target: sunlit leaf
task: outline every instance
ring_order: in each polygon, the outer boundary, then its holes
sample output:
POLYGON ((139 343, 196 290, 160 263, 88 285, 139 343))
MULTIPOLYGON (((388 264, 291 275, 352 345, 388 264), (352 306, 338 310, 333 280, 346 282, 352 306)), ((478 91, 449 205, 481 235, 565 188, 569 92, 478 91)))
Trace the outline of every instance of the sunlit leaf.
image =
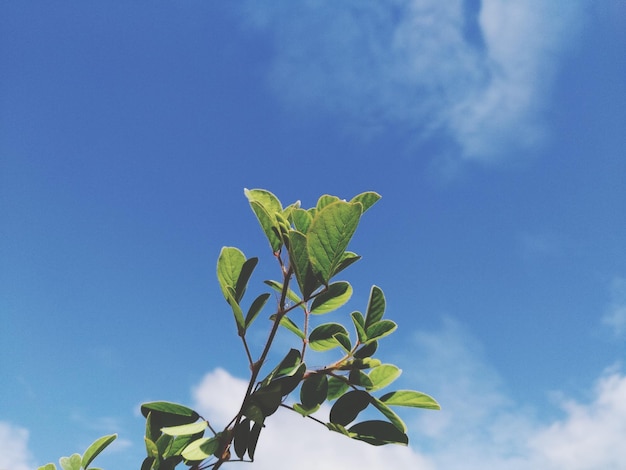
POLYGON ((363 387, 367 389, 371 389, 374 385, 368 375, 359 369, 352 369, 349 374, 349 380, 351 384, 363 387))
POLYGON ((351 316, 357 335, 359 342, 364 343, 367 339, 365 328, 365 320, 363 316, 360 312, 356 311, 352 312, 351 316))
POLYGON ((362 212, 364 213, 366 211, 378 201, 382 198, 378 193, 374 192, 364 192, 354 197, 350 202, 360 202, 363 208, 362 212))
POLYGON ((159 451, 157 447, 155 442, 145 437, 144 436, 144 440, 147 453, 148 457, 152 457, 156 459, 160 458, 159 457, 159 451))
POLYGON ((349 428, 348 432, 356 434, 355 439, 361 440, 370 444, 378 446, 393 443, 395 444, 408 445, 408 436, 399 430, 392 424, 386 421, 372 420, 358 423, 349 428))
POLYGON ((39 467, 38 468, 37 470, 57 470, 56 467, 57 466, 53 463, 49 463, 39 467))
POLYGON ((329 284, 328 288, 319 295, 315 297, 311 305, 311 314, 322 314, 330 312, 339 308, 345 304, 352 297, 352 287, 348 282, 342 281, 329 284))
POLYGON ((304 417, 308 416, 314 413, 322 407, 318 404, 310 408, 305 407, 302 405, 297 403, 293 405, 293 410, 297 412, 304 417))
MULTIPOLYGON (((303 331, 288 317, 285 315, 280 318, 280 325, 284 327, 288 330, 297 335, 299 338, 304 339, 305 335, 303 331)), ((276 314, 273 314, 270 318, 273 322, 276 318, 276 314)))
POLYGON ((342 260, 345 251, 358 225, 361 214, 361 205, 337 201, 326 206, 316 213, 306 235, 307 239, 307 248, 310 261, 314 269, 319 275, 322 281, 327 284, 342 260))
POLYGON ((316 203, 316 208, 318 211, 322 209, 328 205, 335 202, 340 201, 339 197, 326 194, 327 195, 322 195, 318 200, 317 205, 316 203))
POLYGON ((338 333, 334 335, 333 336, 337 342, 348 355, 350 353, 352 349, 352 345, 350 340, 348 334, 338 333))
POLYGON ((245 321, 242 310, 240 306, 237 302, 234 296, 234 291, 231 287, 227 287, 225 296, 229 305, 230 305, 236 322, 238 333, 241 336, 243 336, 245 332, 245 321))
MULTIPOLYGON (((283 287, 283 283, 280 283, 276 281, 271 280, 267 280, 263 282, 276 291, 282 294, 283 287)), ((300 303, 301 301, 300 297, 296 293, 289 288, 287 291, 287 298, 295 303, 300 303)))
POLYGON ((397 328, 397 324, 390 320, 381 320, 371 325, 367 328, 366 333, 368 338, 368 342, 378 340, 394 332, 397 328))
POLYGON ((211 457, 218 450, 220 441, 218 436, 199 439, 191 443, 183 450, 182 455, 186 460, 193 461, 201 461, 211 457))
POLYGON ((313 218, 311 214, 307 211, 299 208, 295 209, 291 212, 291 219, 297 231, 306 234, 313 218))
POLYGON ((396 428, 406 434, 407 429, 405 424, 399 416, 384 403, 372 396, 372 402, 373 406, 377 408, 396 428))
POLYGON ((294 269, 297 283, 304 298, 308 299, 313 292, 321 285, 314 273, 311 265, 307 248, 307 238, 303 233, 293 230, 289 230, 289 236, 290 242, 289 251, 291 267, 294 269))
POLYGON ((410 390, 400 390, 398 391, 388 393, 380 397, 380 401, 390 406, 400 406, 440 410, 440 405, 436 400, 430 396, 421 392, 410 390))
POLYGON ((168 402, 152 402, 142 404, 141 411, 145 418, 150 414, 149 422, 150 432, 146 431, 146 435, 151 439, 156 440, 161 434, 160 428, 165 427, 192 423, 198 420, 199 416, 196 412, 185 406, 168 402))
MULTIPOLYGON (((367 331, 370 326, 380 321, 384 315, 386 303, 383 292, 378 286, 372 286, 366 312, 364 329, 367 331)), ((372 338, 368 335, 370 339, 372 338)))
POLYGON ((109 445, 117 438, 117 434, 112 434, 101 437, 95 441, 87 448, 82 457, 81 465, 85 469, 87 469, 93 460, 109 445))
POLYGON ((207 421, 202 420, 198 422, 176 426, 166 427, 162 428, 162 432, 167 435, 173 436, 190 435, 196 434, 205 430, 208 425, 207 421))
POLYGON ((236 292, 237 282, 243 266, 246 261, 245 255, 238 249, 234 247, 223 247, 218 257, 217 270, 217 275, 220 286, 224 295, 228 300, 228 288, 232 289, 233 295, 236 299, 236 292))
POLYGON ((371 397, 367 392, 360 390, 352 390, 339 397, 332 407, 330 413, 330 423, 337 424, 345 426, 355 420, 360 412, 364 410, 370 403, 371 397))
POLYGON ((327 323, 318 326, 313 330, 309 336, 309 345, 313 350, 322 351, 332 349, 340 345, 340 344, 334 335, 339 334, 349 335, 347 331, 341 324, 335 323, 327 323))
POLYGON ((331 376, 328 380, 328 387, 327 400, 331 401, 336 399, 345 393, 349 388, 349 384, 348 386, 347 380, 343 380, 337 377, 331 376))
POLYGON ((336 268, 333 275, 335 275, 342 271, 362 258, 358 255, 352 252, 346 251, 343 255, 336 268))
POLYGON ((58 460, 63 470, 80 470, 81 466, 81 457, 79 453, 75 453, 68 457, 63 457, 58 460))
POLYGON ((262 229, 271 245, 273 252, 278 252, 283 243, 275 231, 279 229, 276 214, 282 214, 282 207, 279 200, 269 191, 257 189, 249 190, 244 188, 244 192, 249 201, 250 205, 258 220, 262 229))
POLYGON ((368 374, 373 384, 372 391, 379 390, 387 386, 397 379, 401 375, 402 371, 396 366, 392 364, 383 364, 375 368, 368 374))

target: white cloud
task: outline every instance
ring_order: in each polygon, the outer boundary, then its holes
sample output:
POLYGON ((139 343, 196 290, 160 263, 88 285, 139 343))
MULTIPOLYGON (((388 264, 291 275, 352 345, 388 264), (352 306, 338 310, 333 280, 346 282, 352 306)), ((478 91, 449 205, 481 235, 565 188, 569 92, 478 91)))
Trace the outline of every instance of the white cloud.
POLYGON ((539 0, 483 0, 479 15, 469 15, 466 1, 398 0, 385 2, 308 2, 295 5, 279 2, 248 2, 246 18, 254 27, 271 32, 275 39, 271 81, 276 92, 289 103, 308 109, 320 107, 349 117, 348 125, 370 130, 380 128, 399 128, 422 137, 435 132, 447 132, 460 148, 461 157, 492 162, 503 157, 503 151, 511 145, 520 148, 531 148, 541 142, 544 130, 541 114, 547 103, 550 84, 559 53, 571 38, 582 15, 583 2, 547 2, 539 0))
MULTIPOLYGON (((556 404, 562 418, 548 420, 540 416, 555 416, 555 409, 542 414, 532 404, 516 403, 507 393, 501 378, 485 359, 479 342, 456 321, 447 318, 439 331, 417 333, 410 347, 403 348, 405 358, 419 357, 416 367, 405 367, 405 374, 414 387, 433 394, 442 404, 442 411, 410 410, 403 414, 410 428, 411 444, 409 448, 395 446, 375 447, 348 439, 328 431, 324 427, 282 409, 269 419, 260 440, 255 463, 256 468, 280 470, 294 468, 294 462, 303 470, 322 467, 330 469, 350 468, 371 469, 387 468, 433 470, 563 470, 614 470, 626 468, 626 448, 621 443, 626 441, 626 376, 616 369, 602 374, 591 391, 589 400, 581 403, 561 397, 556 404)), ((216 415, 221 423, 228 422, 236 411, 246 383, 219 369, 208 374, 194 391, 196 405, 209 419, 216 415)))
POLYGON ((0 422, 0 470, 32 470, 35 465, 31 454, 27 447, 29 434, 26 429, 4 422, 0 422))
POLYGON ((608 309, 602 319, 603 324, 609 326, 618 337, 626 333, 626 278, 615 278, 611 285, 611 301, 608 309))

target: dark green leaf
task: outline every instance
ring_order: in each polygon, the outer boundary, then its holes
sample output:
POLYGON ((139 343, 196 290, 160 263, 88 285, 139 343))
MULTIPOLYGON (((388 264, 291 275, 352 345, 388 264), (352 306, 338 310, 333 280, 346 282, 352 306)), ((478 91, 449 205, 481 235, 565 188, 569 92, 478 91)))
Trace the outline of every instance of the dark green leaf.
POLYGON ((156 459, 153 457, 146 457, 142 463, 140 470, 151 470, 156 459))
POLYGON ((252 427, 250 435, 249 443, 248 448, 248 454, 251 460, 254 460, 254 456, 259 437, 260 437, 260 433, 264 425, 261 423, 257 423, 255 422, 252 427))
POLYGON ((199 439, 189 444, 182 452, 182 456, 189 461, 201 461, 209 458, 217 452, 219 448, 220 441, 219 434, 217 436, 199 439))
POLYGON ((300 394, 300 400, 303 407, 310 409, 322 404, 326 399, 328 392, 328 380, 326 375, 322 374, 314 374, 305 379, 301 387, 300 394))
POLYGON ((369 389, 373 388, 373 384, 371 380, 368 375, 359 369, 352 369, 349 374, 349 380, 351 384, 369 389))
POLYGON ((109 445, 117 438, 117 434, 110 434, 102 437, 93 442, 86 450, 83 455, 82 459, 81 464, 84 469, 87 469, 93 460, 109 445))
POLYGON ((270 385, 260 388, 251 395, 244 406, 244 415, 253 421, 262 424, 265 419, 276 411, 280 405, 282 398, 281 388, 280 384, 271 383, 270 385))
POLYGON ((332 349, 340 345, 338 341, 335 337, 336 334, 348 334, 347 330, 340 324, 336 323, 327 323, 318 326, 313 330, 309 336, 309 345, 313 350, 322 351, 332 349))
POLYGON ((397 328, 397 324, 390 320, 381 320, 371 325, 367 328, 366 333, 368 337, 368 343, 372 341, 378 340, 393 333, 397 328))
POLYGON ((248 448, 248 443, 250 436, 250 419, 244 418, 241 422, 236 425, 234 429, 234 449, 237 456, 242 460, 248 448))
POLYGON ((199 416, 196 412, 182 405, 168 402, 152 402, 142 404, 141 411, 144 417, 150 416, 149 420, 150 432, 146 431, 146 435, 152 440, 156 440, 161 434, 161 427, 174 426, 192 423, 198 420, 199 416))
POLYGON ((332 407, 330 414, 330 422, 334 424, 345 426, 354 420, 358 415, 362 411, 369 405, 371 398, 367 392, 359 390, 352 390, 339 397, 332 407))
POLYGON ((360 312, 356 311, 351 313, 351 317, 357 333, 358 341, 362 343, 366 342, 367 338, 365 330, 365 320, 363 316, 360 312))
POLYGON ((343 257, 346 249, 358 225, 361 213, 361 205, 338 201, 326 206, 316 213, 306 235, 307 241, 307 248, 311 264, 320 277, 324 284, 328 284, 329 280, 333 276, 343 257))
POLYGON ((350 298, 352 294, 352 287, 348 282, 342 281, 329 284, 328 288, 319 295, 315 297, 311 305, 311 314, 322 314, 330 312, 337 309, 345 304, 350 298))
POLYGON ((267 385, 275 378, 293 375, 297 370, 301 363, 301 353, 296 349, 292 348, 282 360, 262 382, 262 387, 267 385))
POLYGON ((366 330, 372 325, 380 321, 384 315, 386 302, 383 292, 380 288, 376 286, 372 286, 368 303, 365 320, 365 326, 364 324, 366 330))
POLYGON ((396 366, 392 364, 383 364, 375 368, 368 374, 373 384, 372 391, 381 389, 387 386, 397 379, 401 374, 402 371, 396 366))
POLYGON ((354 197, 350 202, 360 202, 363 208, 362 212, 364 213, 366 211, 379 200, 382 198, 378 193, 372 192, 364 192, 354 197))
POLYGON ((407 445, 408 443, 408 436, 404 433, 400 431, 392 424, 386 421, 372 420, 358 423, 351 427, 348 431, 356 434, 355 439, 361 440, 370 444, 378 446, 393 443, 407 445))
POLYGON ((334 335, 333 336, 337 342, 344 350, 348 355, 350 353, 352 349, 352 345, 348 335, 346 334, 338 333, 334 335))
POLYGON ((174 437, 170 435, 164 434, 162 434, 155 443, 158 450, 158 455, 160 456, 164 456, 167 452, 168 449, 171 445, 174 439, 174 437))
POLYGON ((252 273, 258 262, 258 258, 254 257, 253 258, 247 259, 242 266, 241 270, 236 283, 235 290, 235 298, 238 304, 241 300, 245 292, 250 278, 252 273))
POLYGON ((334 276, 335 275, 342 271, 362 258, 360 256, 352 252, 345 251, 337 267, 334 272, 334 276))
POLYGON ((391 392, 384 395, 379 400, 389 406, 402 406, 439 410, 440 406, 435 399, 428 395, 421 392, 410 390, 401 390, 399 391, 391 392))
POLYGON ((247 329, 258 315, 264 306, 271 295, 268 293, 261 294, 254 300, 249 309, 245 319, 245 328, 247 329))
POLYGON ((378 343, 376 343, 378 342, 374 340, 361 347, 355 352, 354 357, 357 358, 365 358, 370 357, 376 352, 378 343))
POLYGON ((306 370, 306 364, 301 363, 296 370, 288 375, 278 378, 274 379, 271 384, 280 384, 281 394, 283 397, 287 395, 293 391, 299 384, 303 377, 306 370))

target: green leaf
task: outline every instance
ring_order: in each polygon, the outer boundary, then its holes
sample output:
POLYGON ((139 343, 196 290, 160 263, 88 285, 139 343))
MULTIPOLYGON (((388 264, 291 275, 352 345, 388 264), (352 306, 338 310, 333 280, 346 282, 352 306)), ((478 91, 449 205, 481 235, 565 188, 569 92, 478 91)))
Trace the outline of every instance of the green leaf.
POLYGON ((278 252, 282 245, 282 241, 277 233, 280 233, 280 228, 275 214, 282 214, 283 210, 280 201, 273 194, 268 191, 259 189, 251 190, 244 189, 244 192, 249 201, 250 205, 258 220, 262 229, 271 245, 273 252, 278 252))
POLYGON ((339 341, 335 337, 336 334, 343 334, 348 335, 348 333, 342 325, 337 323, 327 323, 318 326, 309 334, 309 346, 316 351, 323 351, 332 349, 340 345, 339 341))
POLYGON ((164 427, 173 426, 192 423, 198 420, 199 416, 196 412, 182 405, 168 402, 151 402, 142 404, 141 409, 142 415, 147 418, 150 413, 149 424, 150 431, 146 430, 146 435, 152 440, 156 441, 161 434, 160 429, 164 427))
POLYGON ((203 437, 203 433, 200 433, 192 435, 177 436, 172 440, 170 445, 162 455, 166 458, 169 458, 181 455, 183 450, 187 447, 188 444, 194 441, 203 437))
POLYGON ((260 433, 263 427, 263 423, 257 423, 255 422, 252 427, 249 440, 248 449, 248 454, 251 460, 253 460, 260 433))
POLYGON ((101 437, 92 443, 86 450, 83 455, 82 459, 81 464, 84 469, 87 469, 93 460, 109 445, 117 438, 117 434, 112 434, 101 437))
POLYGON ((301 363, 296 370, 288 375, 277 378, 272 381, 272 384, 280 384, 280 394, 284 397, 290 393, 298 386, 304 375, 306 371, 306 364, 301 363))
POLYGON ((269 385, 258 389, 248 399, 244 407, 244 415, 253 421, 262 424, 266 417, 270 416, 277 410, 281 403, 282 399, 281 387, 280 384, 272 383, 269 385))
POLYGON ((367 389, 371 389, 374 385, 368 375, 359 369, 352 369, 349 374, 349 379, 350 383, 354 385, 363 387, 367 389))
POLYGON ((63 470, 80 470, 81 466, 81 457, 79 453, 75 453, 68 457, 60 457, 59 462, 63 470))
POLYGON ((316 213, 306 235, 309 258, 314 269, 319 275, 324 284, 328 284, 329 280, 333 276, 343 257, 346 249, 358 225, 361 213, 361 205, 338 201, 326 206, 316 213))
MULTIPOLYGON (((291 212, 291 219, 296 230, 302 233, 302 234, 306 234, 311 223, 313 219, 312 215, 308 211, 299 208, 295 209, 291 212)), ((291 235, 290 238, 291 241, 291 235)))
POLYGON ((236 282, 235 291, 235 298, 238 304, 241 300, 245 292, 250 278, 252 273, 258 262, 258 258, 254 257, 253 258, 247 259, 242 266, 240 273, 236 282))
POLYGON ((307 239, 305 235, 299 231, 291 230, 289 233, 290 244, 289 248, 290 264, 294 271, 298 285, 303 296, 307 300, 316 289, 321 285, 314 273, 310 262, 307 247, 307 239))
POLYGON ((316 207, 318 211, 322 209, 328 205, 335 202, 340 201, 340 198, 336 196, 328 195, 322 195, 318 200, 316 207))
POLYGON ((327 400, 331 401, 336 399, 345 393, 349 388, 349 384, 348 386, 347 380, 343 380, 337 377, 331 376, 328 380, 328 387, 327 400))
POLYGON ((365 322, 364 326, 366 330, 372 325, 380 321, 384 315, 386 302, 383 292, 380 288, 376 286, 372 286, 366 312, 365 322))
POLYGON ((362 212, 365 212, 379 200, 382 198, 378 193, 374 192, 364 192, 354 197, 350 202, 360 202, 363 208, 362 212))
POLYGON ((300 400, 303 407, 310 409, 322 404, 326 399, 328 392, 328 377, 324 374, 313 374, 303 381, 300 391, 300 400))
POLYGON ((297 370, 301 363, 301 353, 297 349, 291 348, 290 350, 281 361, 262 382, 262 386, 268 385, 274 378, 293 375, 297 370))
POLYGON ((230 305, 235 319, 239 336, 243 336, 245 333, 245 321, 243 316, 243 312, 240 306, 237 302, 234 296, 235 293, 233 289, 227 286, 227 291, 226 296, 228 304, 230 305))
POLYGON ((381 320, 369 326, 366 331, 367 337, 368 335, 368 340, 366 344, 373 341, 378 340, 393 333, 397 328, 397 324, 390 320, 381 320))
POLYGON ((377 408, 396 428, 406 434, 407 429, 405 424, 399 416, 385 404, 378 399, 372 396, 372 402, 373 406, 377 408))
POLYGON ((256 298, 251 305, 245 318, 245 328, 247 329, 252 323, 265 305, 268 299, 270 298, 271 294, 267 293, 263 293, 256 298))
POLYGON ((153 457, 146 457, 143 461, 140 470, 151 470, 153 467, 154 462, 158 460, 153 457))
MULTIPOLYGON (((267 280, 263 282, 269 286, 276 291, 282 294, 283 284, 276 281, 271 280, 267 280)), ((296 293, 290 289, 288 289, 287 294, 288 299, 295 303, 300 303, 301 301, 300 297, 296 293)))
POLYGON ((435 399, 428 395, 421 392, 410 390, 398 390, 400 391, 391 392, 384 395, 379 400, 389 406, 400 406, 440 410, 440 406, 435 399))
POLYGON ((201 461, 209 458, 217 452, 220 444, 219 433, 218 435, 210 438, 201 438, 191 443, 183 450, 182 455, 187 461, 201 461))
MULTIPOLYGON (((303 339, 305 338, 305 333, 290 319, 285 315, 280 318, 280 325, 284 327, 288 330, 295 334, 300 338, 303 339)), ((270 316, 270 320, 274 321, 278 315, 274 314, 270 316)))
POLYGON ((348 282, 340 281, 329 285, 327 290, 323 291, 321 294, 315 297, 311 305, 311 314, 322 314, 330 312, 339 308, 345 304, 351 297, 353 291, 351 286, 348 282))
POLYGON ((166 454, 168 449, 171 445, 174 438, 173 436, 165 434, 162 434, 155 443, 158 450, 158 455, 163 457, 165 453, 166 454))
POLYGON ((332 407, 330 413, 330 422, 344 426, 355 420, 359 413, 365 409, 370 404, 371 397, 367 392, 360 390, 352 390, 339 397, 332 407))
POLYGON ((327 428, 332 431, 337 432, 346 436, 352 438, 356 436, 356 434, 352 433, 351 433, 345 429, 345 427, 339 424, 331 423, 325 423, 327 428))
POLYGON ((39 467, 38 468, 37 470, 56 470, 56 465, 53 463, 49 463, 39 467))
POLYGON ((346 251, 343 255, 337 267, 334 272, 334 276, 335 275, 342 271, 362 258, 358 255, 352 252, 346 251))
POLYGON ((166 427, 162 428, 162 432, 167 435, 172 436, 193 435, 202 432, 206 429, 208 425, 207 421, 202 420, 198 422, 176 426, 166 427))
POLYGON ((229 288, 233 290, 231 295, 236 299, 236 289, 238 280, 243 266, 246 261, 245 255, 238 249, 234 247, 223 247, 218 257, 217 270, 217 276, 222 291, 226 299, 228 300, 229 288))
POLYGON ((372 391, 379 390, 387 386, 397 379, 401 375, 402 371, 396 366, 392 364, 383 364, 375 368, 368 374, 373 384, 372 391))
POLYGON ((360 312, 356 311, 351 313, 351 317, 357 333, 358 341, 362 343, 366 342, 367 338, 365 330, 365 320, 363 316, 360 312))
POLYGON ((376 352, 378 345, 377 341, 373 340, 366 344, 361 347, 354 353, 354 357, 359 359, 368 358, 372 356, 376 352))
POLYGON ((392 424, 386 421, 372 420, 358 423, 351 427, 348 432, 357 434, 353 438, 378 446, 392 443, 406 445, 408 444, 408 436, 404 433, 400 431, 392 424))
POLYGON ((293 405, 293 410, 297 412, 304 417, 308 416, 314 413, 319 410, 321 406, 318 404, 310 408, 305 407, 302 405, 297 403, 293 405))
POLYGON ((144 436, 144 440, 148 457, 152 457, 156 460, 160 459, 159 458, 159 451, 157 446, 155 442, 150 439, 144 436))
POLYGON ((237 456, 242 460, 248 448, 248 443, 250 436, 250 419, 244 418, 241 422, 236 425, 233 432, 234 438, 234 449, 237 456))
POLYGON ((333 336, 337 342, 344 350, 349 355, 352 350, 352 345, 348 335, 346 334, 338 333, 334 335, 333 336))

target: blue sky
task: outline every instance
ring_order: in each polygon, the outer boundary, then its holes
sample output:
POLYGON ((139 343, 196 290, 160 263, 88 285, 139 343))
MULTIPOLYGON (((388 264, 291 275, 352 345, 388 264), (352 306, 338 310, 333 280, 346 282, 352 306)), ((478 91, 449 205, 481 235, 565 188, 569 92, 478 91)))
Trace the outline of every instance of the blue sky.
MULTIPOLYGON (((0 4, 0 295, 0 469, 25 470, 83 449, 101 434, 119 432, 118 442, 98 460, 105 469, 138 467, 143 457, 143 418, 136 413, 140 402, 161 399, 186 403, 224 421, 246 377, 247 363, 214 274, 219 248, 229 244, 262 261, 253 283, 277 276, 268 247, 243 195, 243 188, 268 188, 286 204, 298 200, 310 207, 325 192, 347 198, 370 189, 384 197, 364 218, 351 247, 364 258, 345 274, 356 290, 346 312, 364 307, 371 284, 382 286, 388 301, 387 315, 401 326, 380 354, 404 369, 400 385, 433 394, 442 404, 442 412, 408 410, 411 448, 377 448, 350 441, 279 413, 260 443, 255 469, 287 469, 303 449, 324 450, 324 468, 517 469, 617 469, 626 467, 626 370, 624 365, 626 330, 626 7, 623 1, 470 1, 400 0, 384 2, 119 2, 67 1, 63 4, 27 0, 0 4)), ((252 340, 259 349, 264 332, 252 340)))

